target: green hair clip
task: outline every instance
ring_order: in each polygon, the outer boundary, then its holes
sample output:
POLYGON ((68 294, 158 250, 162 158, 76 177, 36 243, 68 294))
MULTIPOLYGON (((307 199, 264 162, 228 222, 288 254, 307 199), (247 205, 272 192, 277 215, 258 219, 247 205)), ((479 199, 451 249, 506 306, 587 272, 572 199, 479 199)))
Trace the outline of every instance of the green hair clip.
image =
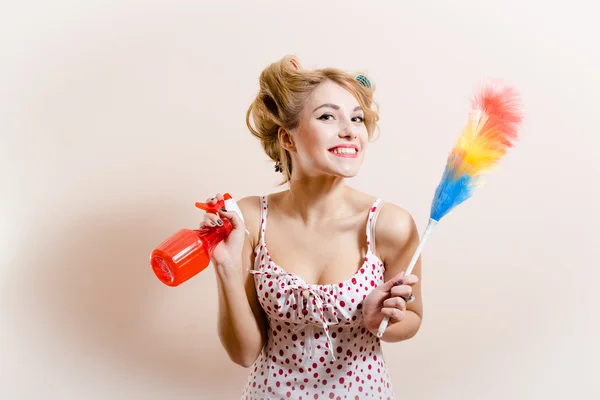
POLYGON ((358 74, 354 76, 354 79, 358 82, 363 86, 367 88, 371 88, 372 86, 371 82, 365 75, 361 74, 358 74))

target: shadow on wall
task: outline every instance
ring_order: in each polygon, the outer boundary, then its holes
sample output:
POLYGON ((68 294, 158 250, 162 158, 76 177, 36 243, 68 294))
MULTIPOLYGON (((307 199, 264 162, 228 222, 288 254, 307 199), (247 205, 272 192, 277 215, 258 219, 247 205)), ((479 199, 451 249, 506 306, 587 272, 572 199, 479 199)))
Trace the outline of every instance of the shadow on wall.
MULTIPOLYGON (((248 372, 230 362, 218 340, 216 329, 217 295, 212 266, 180 287, 171 288, 161 284, 151 271, 148 258, 152 249, 173 232, 173 214, 157 213, 156 209, 175 209, 172 203, 157 204, 155 182, 163 178, 180 177, 184 183, 172 182, 173 186, 189 184, 189 165, 156 156, 171 148, 181 157, 197 157, 194 145, 181 148, 171 132, 190 132, 203 114, 196 114, 201 105, 193 90, 185 91, 181 103, 170 101, 171 80, 160 79, 171 62, 159 56, 165 33, 163 29, 150 30, 142 23, 143 36, 134 24, 136 19, 116 28, 113 24, 95 25, 75 36, 78 40, 51 53, 60 60, 60 68, 45 70, 31 97, 27 121, 30 130, 42 133, 29 155, 37 163, 47 158, 46 168, 38 172, 35 190, 60 189, 60 193, 36 193, 34 197, 53 197, 59 207, 39 219, 37 215, 28 216, 36 233, 19 244, 15 280, 11 282, 18 318, 28 318, 34 329, 17 328, 19 341, 31 336, 29 353, 38 359, 51 354, 49 368, 68 368, 67 386, 78 377, 90 377, 90 384, 119 388, 122 383, 147 392, 147 399, 156 391, 185 392, 192 398, 200 398, 207 392, 219 393, 226 389, 239 394, 248 372), (144 148, 147 159, 130 160, 129 153, 137 153, 148 136, 153 144, 144 148), (121 199, 106 198, 106 193, 120 193, 121 199), (48 158, 55 149, 60 156, 55 162, 48 158), (194 104, 193 110, 181 105, 194 104), (128 140, 120 140, 127 131, 128 140), (232 388, 232 381, 241 386, 232 388), (151 95, 139 97, 150 90, 151 95)), ((207 187, 216 187, 214 172, 198 170, 193 178, 207 187)), ((204 161, 217 156, 209 152, 204 161)), ((30 374, 23 368, 23 376, 30 374)))
POLYGON ((46 324, 38 334, 58 339, 62 362, 69 362, 68 355, 73 354, 73 368, 79 370, 104 368, 103 373, 114 374, 114 378, 143 382, 146 389, 153 388, 201 394, 207 391, 218 392, 231 385, 230 378, 240 383, 240 391, 247 371, 231 363, 218 341, 216 326, 217 301, 214 275, 209 268, 179 287, 171 288, 159 282, 151 270, 148 259, 151 249, 172 232, 158 233, 157 222, 151 212, 137 209, 74 218, 52 229, 55 233, 42 248, 29 255, 32 268, 26 268, 27 274, 22 275, 23 282, 29 282, 30 293, 24 301, 28 303, 35 315, 46 318, 46 324))

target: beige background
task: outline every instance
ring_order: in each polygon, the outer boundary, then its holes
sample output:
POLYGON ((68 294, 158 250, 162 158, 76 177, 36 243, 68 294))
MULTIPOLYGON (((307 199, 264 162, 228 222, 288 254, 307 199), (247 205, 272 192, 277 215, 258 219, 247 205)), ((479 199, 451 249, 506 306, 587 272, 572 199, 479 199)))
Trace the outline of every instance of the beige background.
POLYGON ((60 1, 24 1, 1 7, 1 95, 0 299, 1 399, 238 399, 248 372, 228 361, 216 334, 216 286, 212 267, 177 289, 164 286, 153 276, 147 260, 151 249, 180 227, 196 227, 202 215, 193 202, 227 190, 238 197, 275 191, 279 177, 244 124, 245 111, 256 91, 260 69, 288 53, 297 54, 306 67, 334 66, 367 72, 378 85, 377 99, 381 106, 381 138, 371 145, 363 170, 350 184, 410 209, 422 231, 426 225, 430 201, 450 149, 466 121, 469 100, 478 81, 499 77, 519 87, 527 107, 522 139, 483 188, 439 224, 423 252, 425 321, 419 334, 409 342, 384 346, 395 388, 400 399, 600 399, 598 297, 598 200, 599 92, 598 25, 593 10, 584 1, 536 2, 272 1, 60 1))

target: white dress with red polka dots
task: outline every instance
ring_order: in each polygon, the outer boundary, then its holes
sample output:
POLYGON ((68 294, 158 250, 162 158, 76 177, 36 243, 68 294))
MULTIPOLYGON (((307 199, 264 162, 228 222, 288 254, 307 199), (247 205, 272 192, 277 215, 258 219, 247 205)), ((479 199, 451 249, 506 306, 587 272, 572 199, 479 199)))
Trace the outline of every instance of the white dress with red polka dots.
POLYGON ((255 250, 254 278, 259 301, 266 314, 269 324, 267 342, 253 365, 243 392, 243 400, 278 399, 395 399, 389 374, 381 349, 379 339, 363 327, 362 319, 362 302, 375 287, 383 282, 384 265, 374 253, 372 239, 377 211, 381 199, 375 200, 369 213, 366 230, 368 249, 364 262, 358 271, 350 278, 337 284, 320 285, 307 283, 298 276, 287 272, 273 262, 266 247, 264 234, 267 220, 268 196, 262 196, 262 218, 259 242, 255 250))

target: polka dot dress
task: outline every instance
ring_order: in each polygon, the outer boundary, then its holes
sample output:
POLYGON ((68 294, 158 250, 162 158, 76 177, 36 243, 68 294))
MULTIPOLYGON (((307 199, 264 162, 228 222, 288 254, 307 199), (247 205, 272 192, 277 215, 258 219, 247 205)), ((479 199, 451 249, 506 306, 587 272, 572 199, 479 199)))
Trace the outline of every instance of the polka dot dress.
POLYGON ((306 283, 298 276, 289 273, 273 262, 266 247, 264 236, 268 206, 268 197, 263 195, 261 233, 255 252, 254 278, 259 301, 267 316, 269 323, 267 343, 252 367, 242 395, 244 400, 291 399, 305 400, 326 399, 395 399, 392 389, 387 367, 382 354, 379 339, 363 327, 362 320, 362 302, 375 287, 383 282, 384 265, 372 252, 371 239, 376 212, 381 200, 376 200, 369 213, 366 236, 369 248, 361 268, 351 278, 337 284, 319 285, 306 283))

